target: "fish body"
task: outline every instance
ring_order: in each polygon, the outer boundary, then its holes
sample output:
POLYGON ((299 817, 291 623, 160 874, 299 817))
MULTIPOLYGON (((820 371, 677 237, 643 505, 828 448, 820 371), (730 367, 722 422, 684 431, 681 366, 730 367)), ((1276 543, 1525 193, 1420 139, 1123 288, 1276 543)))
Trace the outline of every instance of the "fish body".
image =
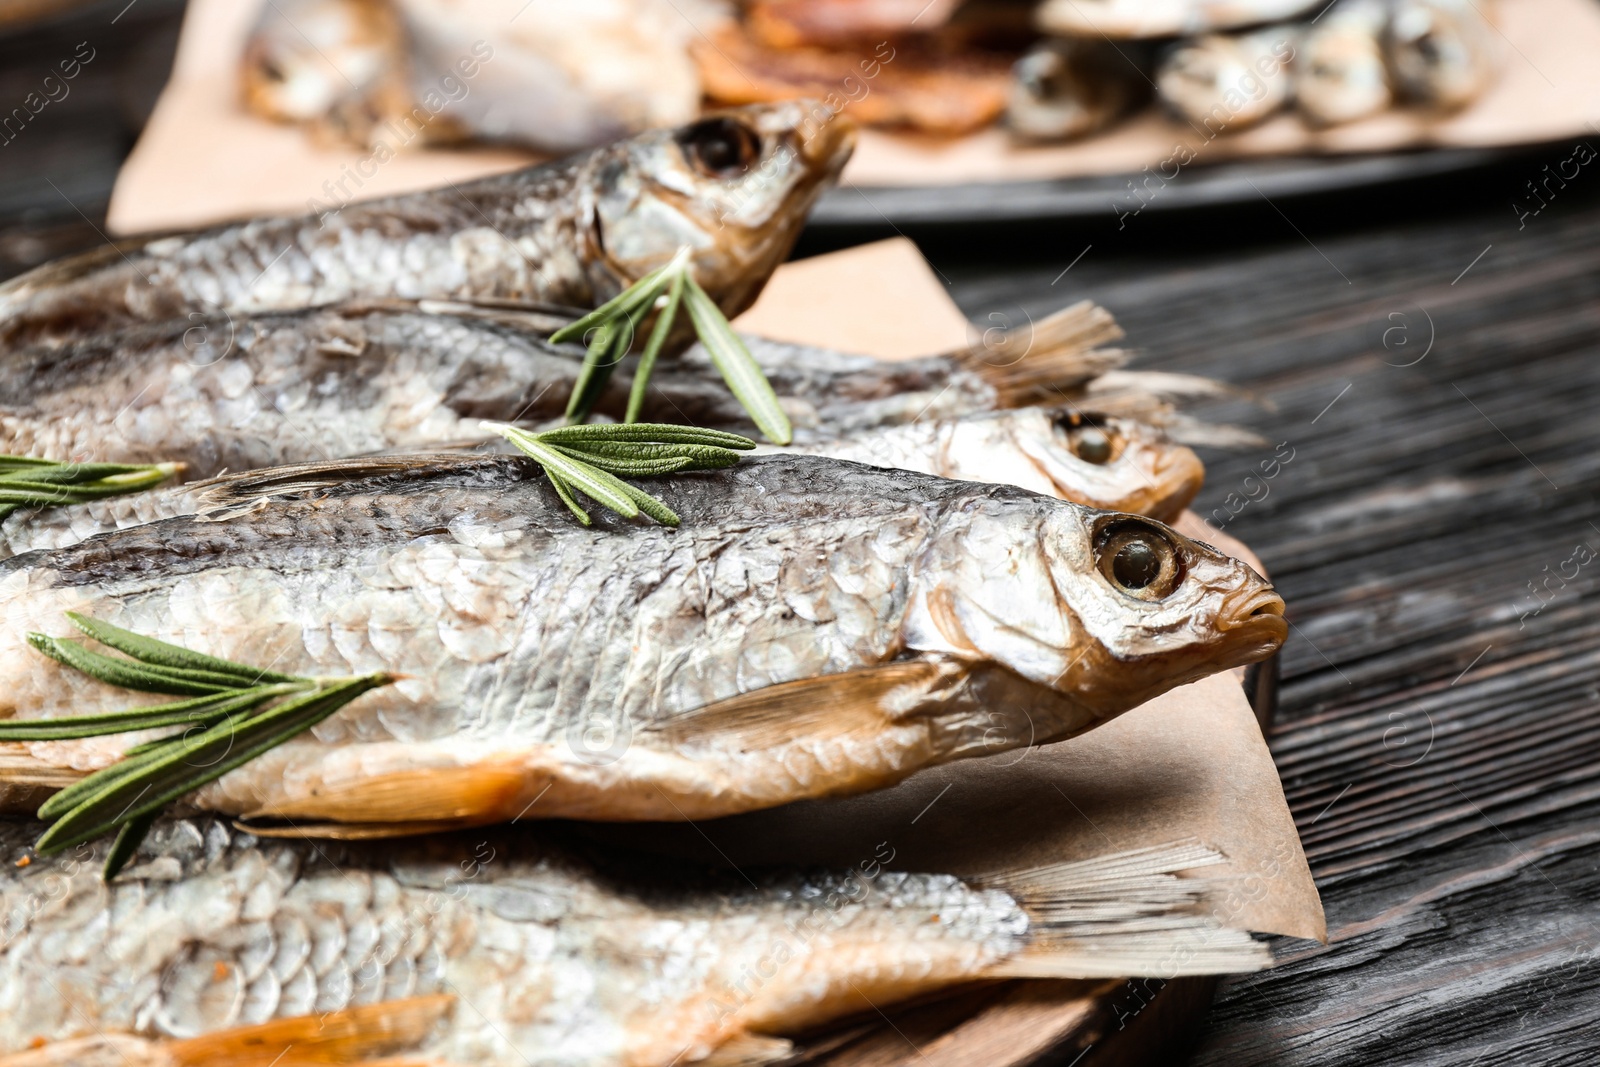
POLYGON ((1290 66, 1298 33, 1290 26, 1278 26, 1236 35, 1211 34, 1178 44, 1162 59, 1155 78, 1161 102, 1177 116, 1208 135, 1245 129, 1260 123, 1285 106, 1290 98, 1291 83, 1290 66))
POLYGON ((689 245, 694 276, 730 317, 748 307, 792 246, 817 195, 836 178, 853 146, 853 128, 818 104, 794 102, 712 114, 684 128, 653 131, 557 162, 444 189, 359 203, 320 216, 272 217, 131 243, 46 265, 0 286, 0 342, 11 345, 81 336, 122 322, 301 308, 364 299, 441 299, 597 306, 689 245))
POLYGON ((1358 119, 1386 110, 1394 101, 1382 48, 1390 10, 1389 0, 1342 0, 1301 37, 1295 61, 1293 90, 1296 108, 1303 117, 1317 126, 1329 126, 1358 119))
MULTIPOLYGON (((128 704, 129 694, 72 676, 25 646, 27 631, 62 634, 71 610, 208 653, 311 677, 388 671, 405 677, 198 793, 195 802, 212 810, 344 823, 510 819, 536 800, 539 817, 670 820, 709 817, 801 799, 878 788, 934 763, 1074 736, 1179 684, 1271 654, 1285 634, 1281 599, 1247 566, 1143 518, 1099 512, 1007 487, 958 482, 808 456, 758 457, 711 476, 681 475, 649 487, 684 520, 677 531, 598 515, 594 529, 578 526, 531 462, 507 457, 372 460, 363 478, 348 467, 279 470, 226 482, 210 511, 101 535, 69 548, 0 561, 0 710, 13 717, 67 716, 128 704)), ((42 766, 87 770, 115 760, 129 738, 28 744, 27 757, 42 766)))
POLYGON ((1488 1, 1460 0, 1395 0, 1384 43, 1390 74, 1398 92, 1409 101, 1446 110, 1460 108, 1478 98, 1498 74, 1500 59, 1496 30, 1486 11, 1493 12, 1488 1))
POLYGON ((0 903, 8 920, 0 950, 0 1058, 9 1067, 78 1067, 105 1062, 144 1067, 250 1062, 402 1062, 484 1067, 653 1067, 687 1063, 760 1064, 784 1059, 796 1049, 780 1036, 850 1012, 979 978, 1124 973, 1199 973, 1260 968, 1268 957, 1250 938, 1195 915, 1220 856, 1200 846, 1174 846, 975 879, 893 870, 891 853, 843 871, 709 871, 666 859, 612 851, 544 829, 494 831, 377 845, 258 839, 212 819, 160 822, 127 872, 109 887, 98 878, 103 846, 14 867, 36 825, 0 821, 0 903))
POLYGON ((1099 38, 1053 38, 1037 45, 1015 64, 1006 117, 1009 128, 1023 139, 1044 141, 1073 139, 1104 129, 1149 99, 1150 86, 1144 49, 1099 38))
POLYGON ((1311 14, 1323 5, 1319 0, 1132 0, 1045 0, 1036 12, 1035 21, 1043 32, 1056 35, 1137 39, 1186 36, 1238 29, 1265 23, 1284 21, 1311 14))

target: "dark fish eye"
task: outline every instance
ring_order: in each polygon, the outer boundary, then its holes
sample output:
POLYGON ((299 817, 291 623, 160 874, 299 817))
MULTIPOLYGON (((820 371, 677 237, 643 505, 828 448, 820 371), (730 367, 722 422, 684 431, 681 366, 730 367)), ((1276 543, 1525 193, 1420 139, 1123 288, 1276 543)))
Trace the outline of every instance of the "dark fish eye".
POLYGON ((760 137, 754 131, 744 124, 729 118, 711 118, 690 125, 679 134, 678 140, 690 162, 706 177, 729 178, 742 173, 759 157, 761 149, 760 137))
POLYGON ((1135 598, 1153 601, 1165 598, 1177 588, 1183 578, 1183 562, 1176 546, 1165 532, 1153 525, 1134 519, 1112 521, 1102 529, 1097 540, 1096 561, 1103 575, 1120 591, 1135 598))
POLYGON ((1102 429, 1091 426, 1083 426, 1069 432, 1068 439, 1069 447, 1075 456, 1089 464, 1102 465, 1110 461, 1113 455, 1113 442, 1111 436, 1102 429))

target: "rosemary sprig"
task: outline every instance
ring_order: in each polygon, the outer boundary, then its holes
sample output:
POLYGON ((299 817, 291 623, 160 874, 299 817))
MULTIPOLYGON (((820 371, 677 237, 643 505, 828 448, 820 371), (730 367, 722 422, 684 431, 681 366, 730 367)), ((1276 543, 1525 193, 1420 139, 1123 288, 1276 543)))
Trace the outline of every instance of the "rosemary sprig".
POLYGON ((236 769, 315 725, 366 692, 397 680, 386 672, 350 678, 310 678, 263 670, 163 642, 73 612, 67 616, 84 635, 124 656, 112 656, 89 648, 81 641, 30 633, 27 640, 35 649, 69 667, 121 688, 188 698, 114 713, 0 723, 0 741, 62 740, 157 729, 174 729, 171 733, 127 750, 121 760, 52 795, 40 808, 37 817, 53 823, 35 845, 42 857, 118 831, 103 877, 110 881, 127 863, 160 811, 172 802, 236 769))
POLYGON ((740 451, 755 448, 755 442, 739 435, 715 430, 664 424, 616 424, 572 425, 536 433, 500 423, 486 423, 543 468, 554 489, 582 524, 591 525, 592 519, 576 498, 576 492, 629 519, 643 513, 658 522, 675 528, 681 520, 665 504, 621 479, 625 477, 658 476, 682 471, 723 469, 738 461, 740 451))
POLYGON ((613 299, 553 334, 551 341, 562 342, 588 337, 588 350, 565 416, 572 422, 581 423, 588 417, 616 366, 630 352, 639 328, 652 312, 660 312, 642 351, 632 386, 625 422, 635 423, 641 411, 647 382, 681 306, 686 307, 695 330, 712 361, 762 434, 775 444, 786 445, 792 441, 792 426, 766 377, 719 307, 695 280, 690 269, 690 249, 685 245, 668 264, 645 275, 613 299))
POLYGON ((142 491, 158 485, 182 469, 182 464, 172 463, 139 465, 100 463, 65 463, 34 457, 0 455, 0 521, 17 509, 80 503, 142 491))

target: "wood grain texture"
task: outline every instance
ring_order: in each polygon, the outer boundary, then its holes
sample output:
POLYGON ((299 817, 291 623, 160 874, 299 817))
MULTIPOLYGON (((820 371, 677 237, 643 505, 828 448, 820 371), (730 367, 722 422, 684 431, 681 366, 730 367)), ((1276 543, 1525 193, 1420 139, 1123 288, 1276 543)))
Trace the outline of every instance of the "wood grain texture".
POLYGON ((1294 629, 1284 652, 1280 711, 1270 742, 1328 913, 1332 944, 1282 943, 1279 969, 1225 983, 1194 1061, 1196 1065, 1594 1064, 1600 1033, 1600 554, 1600 177, 1585 174, 1521 229, 1511 203, 1542 170, 1480 181, 1468 209, 1413 222, 1402 209, 1366 219, 1355 201, 1322 210, 1269 204, 1241 230, 1253 243, 1230 249, 1226 227, 1187 232, 1168 250, 1145 234, 1136 253, 1119 248, 1115 229, 1066 236, 1058 263, 984 265, 934 253, 967 313, 1019 321, 1087 295, 1113 310, 1144 357, 1136 365, 1209 374, 1250 388, 1273 408, 1233 404, 1215 413, 1256 427, 1295 456, 1264 481, 1258 465, 1272 453, 1208 456, 1209 483, 1197 506, 1258 551, 1287 600, 1294 629), (1095 249, 1057 286, 1062 267, 1089 241, 1095 249))

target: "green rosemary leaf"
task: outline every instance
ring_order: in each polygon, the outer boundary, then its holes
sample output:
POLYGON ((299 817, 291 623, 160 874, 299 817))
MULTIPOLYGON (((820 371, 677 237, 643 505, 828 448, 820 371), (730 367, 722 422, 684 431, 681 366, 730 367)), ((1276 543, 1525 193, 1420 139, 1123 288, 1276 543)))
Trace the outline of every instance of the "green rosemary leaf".
POLYGON ((175 677, 167 671, 134 661, 111 657, 89 650, 80 642, 69 639, 56 639, 40 633, 29 633, 26 640, 36 649, 49 657, 109 684, 140 691, 179 695, 200 696, 240 688, 245 684, 235 677, 217 675, 221 682, 193 680, 175 677))
POLYGON ((775 444, 788 445, 793 434, 791 422, 783 411, 769 382, 716 304, 690 276, 686 279, 684 301, 699 337, 713 363, 761 432, 775 444))
POLYGON ((0 456, 0 518, 19 507, 44 507, 85 502, 149 489, 173 476, 183 465, 171 463, 150 465, 57 463, 32 457, 0 456))
POLYGON ((757 443, 738 434, 712 429, 681 425, 650 423, 592 424, 560 427, 540 432, 539 439, 554 444, 575 447, 591 442, 607 444, 619 442, 634 442, 708 445, 739 450, 753 449, 757 443))
POLYGON ((647 384, 657 359, 670 333, 682 301, 685 281, 685 273, 679 272, 672 277, 665 307, 661 310, 636 369, 624 421, 628 423, 636 423, 642 410, 647 384))
POLYGON ((603 392, 617 366, 626 356, 633 342, 637 319, 631 315, 626 315, 608 323, 596 331, 574 386, 565 415, 570 422, 581 422, 588 418, 603 392))
POLYGON ((657 522, 670 527, 678 527, 681 522, 680 517, 662 502, 627 483, 619 483, 641 511, 657 522))
POLYGON ((391 675, 377 674, 342 681, 290 699, 240 723, 233 717, 195 736, 176 743, 141 768, 137 774, 127 776, 96 793, 59 818, 35 845, 40 856, 49 855, 102 836, 131 820, 154 814, 171 802, 219 778, 312 727, 364 693, 394 681, 391 675))
POLYGON ((34 457, 0 454, 0 471, 5 471, 34 468, 47 468, 60 466, 60 462, 38 457, 34 457))
POLYGON ((590 329, 628 313, 640 306, 652 303, 668 285, 673 274, 682 272, 686 265, 690 251, 685 245, 668 264, 647 273, 610 300, 552 334, 550 340, 555 343, 562 343, 583 338, 590 329))
POLYGON ((581 524, 587 527, 592 525, 592 520, 588 513, 579 503, 574 495, 573 490, 557 475, 546 468, 545 473, 552 486, 559 496, 568 507, 581 524))
MULTIPOLYGON (((0 473, 0 485, 19 481, 40 482, 56 484, 78 484, 131 475, 145 475, 157 468, 147 465, 114 464, 110 463, 61 463, 48 466, 28 466, 0 473)), ((159 465, 173 469, 168 473, 175 473, 178 464, 159 465)))
POLYGON ((258 703, 273 696, 295 691, 285 686, 262 686, 258 690, 232 691, 197 697, 182 701, 103 714, 29 720, 0 720, 0 741, 68 740, 209 722, 236 709, 242 701, 253 700, 258 703))
POLYGON ((103 880, 108 882, 116 877, 132 858, 158 817, 157 812, 127 821, 123 824, 108 855, 103 871, 103 880))
POLYGON ((581 492, 598 503, 628 518, 636 516, 639 510, 624 489, 625 484, 618 479, 588 464, 573 459, 539 440, 535 435, 520 433, 515 437, 509 437, 517 446, 549 472, 558 475, 570 488, 581 492))
POLYGON ((659 476, 677 472, 693 465, 693 460, 686 456, 670 456, 652 459, 628 459, 578 451, 558 446, 551 446, 576 461, 586 463, 608 473, 620 476, 659 476))
POLYGON ((68 619, 82 632, 99 642, 148 664, 162 667, 219 673, 233 676, 249 684, 258 684, 266 682, 285 683, 305 681, 295 676, 263 670, 224 659, 194 652, 183 647, 140 635, 106 622, 90 618, 74 612, 67 612, 68 619))

